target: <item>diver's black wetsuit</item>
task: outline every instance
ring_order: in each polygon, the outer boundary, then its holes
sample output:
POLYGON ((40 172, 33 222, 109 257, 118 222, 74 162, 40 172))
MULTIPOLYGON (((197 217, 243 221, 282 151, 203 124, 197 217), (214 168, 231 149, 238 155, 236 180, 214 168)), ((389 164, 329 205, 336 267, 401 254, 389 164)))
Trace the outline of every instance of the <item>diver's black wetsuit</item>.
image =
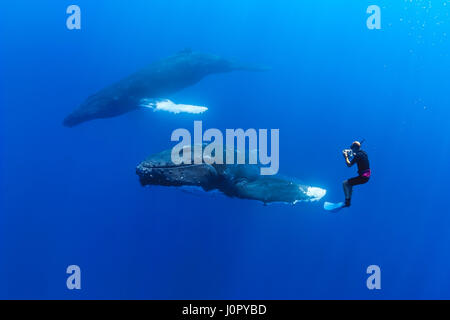
POLYGON ((356 163, 358 167, 358 172, 359 176, 352 178, 348 179, 348 184, 352 186, 366 183, 369 181, 371 173, 370 168, 370 166, 367 153, 362 150, 358 150, 360 151, 355 152, 353 158, 350 163, 352 165, 356 163))

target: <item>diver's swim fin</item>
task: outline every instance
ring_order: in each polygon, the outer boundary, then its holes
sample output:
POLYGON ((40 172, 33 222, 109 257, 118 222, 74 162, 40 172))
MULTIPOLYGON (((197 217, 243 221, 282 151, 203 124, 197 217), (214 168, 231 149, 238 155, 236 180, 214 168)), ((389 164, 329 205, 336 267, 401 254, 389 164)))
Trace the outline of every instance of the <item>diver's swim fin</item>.
POLYGON ((325 202, 323 207, 324 207, 325 210, 333 212, 336 212, 345 207, 345 203, 344 202, 334 203, 329 202, 325 202))

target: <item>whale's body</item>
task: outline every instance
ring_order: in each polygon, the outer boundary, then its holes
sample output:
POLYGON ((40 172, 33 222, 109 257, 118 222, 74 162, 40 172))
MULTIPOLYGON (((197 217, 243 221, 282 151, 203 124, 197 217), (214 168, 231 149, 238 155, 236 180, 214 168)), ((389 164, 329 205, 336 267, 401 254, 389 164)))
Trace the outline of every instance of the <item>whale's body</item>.
POLYGON ((282 177, 277 175, 273 176, 266 176, 260 175, 260 169, 258 165, 238 164, 233 165, 225 164, 183 164, 177 165, 172 162, 171 157, 171 150, 167 150, 151 156, 137 166, 136 172, 139 177, 140 183, 144 186, 151 185, 181 187, 198 187, 206 191, 217 190, 227 196, 243 199, 258 200, 266 204, 276 202, 289 203, 294 204, 298 202, 311 202, 320 200, 325 195, 326 190, 316 187, 300 184, 293 179, 282 177))
POLYGON ((139 108, 143 99, 152 99, 165 98, 178 91, 189 86, 193 85, 206 76, 211 74, 229 72, 236 70, 242 70, 259 71, 263 69, 249 67, 241 65, 233 61, 224 59, 214 55, 195 52, 185 50, 173 56, 160 60, 118 82, 103 89, 88 98, 74 111, 64 119, 64 126, 72 127, 89 120, 113 117, 132 111, 139 108))

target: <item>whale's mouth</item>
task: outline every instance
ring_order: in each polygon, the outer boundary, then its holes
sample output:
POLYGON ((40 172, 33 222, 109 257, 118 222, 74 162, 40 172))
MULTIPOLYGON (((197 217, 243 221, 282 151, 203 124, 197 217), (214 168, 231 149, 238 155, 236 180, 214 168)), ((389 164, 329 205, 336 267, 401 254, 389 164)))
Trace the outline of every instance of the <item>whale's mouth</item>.
POLYGON ((174 165, 176 164, 168 165, 147 165, 149 164, 145 165, 146 168, 155 170, 176 169, 186 168, 198 166, 203 164, 184 164, 174 165))
POLYGON ((168 99, 140 99, 140 105, 141 107, 153 109, 155 111, 164 111, 176 114, 182 113, 199 114, 203 113, 209 109, 203 106, 190 105, 186 104, 177 104, 172 101, 168 99))
POLYGON ((137 166, 136 171, 142 185, 154 185, 177 186, 189 185, 192 186, 207 186, 212 182, 217 175, 216 170, 211 165, 205 164, 182 164, 176 165, 170 162, 160 159, 157 157, 154 159, 148 159, 137 166))

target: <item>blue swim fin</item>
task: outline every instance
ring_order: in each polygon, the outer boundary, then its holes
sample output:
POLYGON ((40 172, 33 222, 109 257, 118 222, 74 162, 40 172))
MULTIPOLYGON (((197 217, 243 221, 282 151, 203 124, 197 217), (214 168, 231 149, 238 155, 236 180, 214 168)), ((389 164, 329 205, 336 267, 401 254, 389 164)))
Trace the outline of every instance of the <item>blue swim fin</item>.
POLYGON ((343 208, 345 205, 345 203, 344 202, 334 203, 329 202, 325 202, 323 208, 328 211, 336 212, 343 208))

